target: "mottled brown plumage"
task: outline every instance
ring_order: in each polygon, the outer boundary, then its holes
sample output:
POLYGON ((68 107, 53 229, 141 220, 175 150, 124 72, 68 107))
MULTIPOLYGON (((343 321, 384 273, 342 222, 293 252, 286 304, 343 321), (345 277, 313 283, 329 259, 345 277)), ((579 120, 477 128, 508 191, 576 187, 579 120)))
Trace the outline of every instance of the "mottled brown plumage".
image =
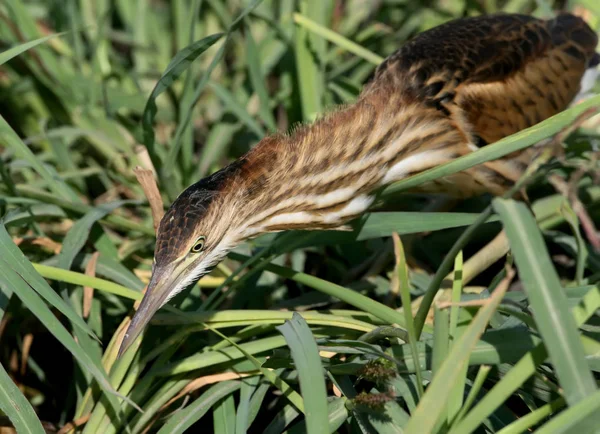
MULTIPOLYGON (((456 20, 422 33, 407 43, 379 66, 355 103, 331 113, 311 125, 301 126, 288 135, 280 134, 266 137, 247 154, 224 169, 187 188, 171 206, 159 225, 152 280, 122 347, 126 348, 160 306, 181 289, 204 274, 234 246, 247 239, 267 232, 294 229, 319 229, 338 228, 365 211, 373 201, 372 193, 380 187, 426 169, 442 164, 539 122, 565 109, 577 94, 585 71, 598 63, 596 34, 578 17, 564 14, 547 21, 523 15, 496 15, 456 20), (200 238, 204 244, 201 253, 195 253, 193 248, 200 238)), ((517 180, 531 159, 533 151, 529 150, 472 168, 422 188, 465 196, 487 192, 500 195, 517 180)))

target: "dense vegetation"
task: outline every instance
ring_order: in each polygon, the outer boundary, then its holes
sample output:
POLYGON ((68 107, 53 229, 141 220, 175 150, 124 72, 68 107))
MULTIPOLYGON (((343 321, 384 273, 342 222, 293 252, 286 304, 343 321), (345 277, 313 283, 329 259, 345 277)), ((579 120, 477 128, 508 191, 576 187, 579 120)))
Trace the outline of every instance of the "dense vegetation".
POLYGON ((185 187, 249 150, 264 135, 311 119, 338 104, 352 101, 378 62, 414 34, 455 17, 503 10, 547 16, 563 7, 583 15, 593 28, 600 29, 600 8, 595 0, 572 0, 551 5, 544 0, 379 0, 233 0, 11 0, 0 3, 0 290, 0 426, 14 426, 19 433, 61 432, 108 433, 178 432, 253 433, 399 433, 520 433, 536 428, 539 433, 591 433, 600 426, 599 357, 600 255, 590 243, 590 227, 600 220, 598 121, 586 109, 600 106, 600 97, 593 97, 539 125, 437 169, 410 178, 384 191, 377 209, 355 223, 353 232, 289 233, 262 237, 237 249, 221 265, 160 312, 141 340, 118 361, 117 348, 150 273, 155 235, 150 208, 133 170, 138 166, 153 170, 166 205, 185 187), (461 201, 407 192, 412 186, 534 144, 561 132, 554 144, 565 146, 562 158, 540 157, 518 187, 526 186, 531 207, 510 198, 479 197, 461 201))

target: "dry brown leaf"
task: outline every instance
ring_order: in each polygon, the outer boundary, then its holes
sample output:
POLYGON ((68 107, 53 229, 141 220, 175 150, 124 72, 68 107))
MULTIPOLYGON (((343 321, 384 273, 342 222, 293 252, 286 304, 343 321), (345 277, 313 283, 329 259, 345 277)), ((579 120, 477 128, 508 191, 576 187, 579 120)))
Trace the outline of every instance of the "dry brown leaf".
POLYGON ((244 378, 256 374, 250 373, 246 373, 226 372, 224 373, 216 374, 200 377, 190 382, 174 397, 162 406, 161 411, 167 407, 172 403, 184 396, 207 385, 225 381, 244 378))
POLYGON ((600 233, 597 229, 593 220, 577 195, 577 186, 578 180, 574 183, 570 183, 566 181, 558 175, 551 175, 548 179, 551 185, 568 200, 571 207, 576 214, 587 238, 587 239, 596 252, 600 252, 600 233))
POLYGON ((28 358, 33 340, 33 333, 28 333, 24 336, 23 341, 21 358, 20 371, 20 375, 24 376, 26 371, 27 363, 28 358))
POLYGON ((338 387, 334 384, 333 385, 332 390, 335 396, 339 398, 342 396, 342 393, 338 387))
POLYGON ((11 318, 11 314, 9 313, 5 313, 5 314, 0 321, 0 338, 1 340, 4 330, 5 330, 8 323, 11 318))
POLYGON ((335 352, 321 350, 320 352, 319 350, 319 356, 323 357, 324 358, 329 358, 333 357, 339 353, 335 352))
MULTIPOLYGON (((94 289, 88 286, 84 286, 83 291, 83 317, 88 318, 91 308, 94 293, 94 289)), ((97 251, 92 254, 92 255, 85 268, 85 275, 92 277, 96 277, 96 271, 97 261, 99 256, 99 252, 97 251)))
POLYGON ((18 365, 19 367, 18 359, 18 355, 16 350, 13 350, 10 357, 9 362, 9 371, 13 373, 19 372, 18 371, 18 365))
MULTIPOLYGON (((481 273, 487 269, 508 253, 510 246, 504 230, 502 230, 494 239, 463 263, 463 276, 462 274, 463 285, 467 284, 481 273)), ((454 271, 451 271, 444 279, 452 281, 453 279, 454 271)))
POLYGON ((573 9, 572 13, 588 22, 592 21, 593 17, 593 13, 588 9, 583 6, 579 5, 575 5, 573 9))
POLYGON ((31 243, 35 245, 38 245, 49 250, 55 254, 59 253, 62 247, 63 246, 59 243, 47 237, 40 237, 32 240, 31 243))
MULTIPOLYGON (((402 248, 401 241, 399 236, 395 231, 392 234, 393 245, 395 258, 395 266, 394 270, 396 270, 400 265, 401 250, 402 248)), ((398 274, 394 271, 391 280, 390 291, 394 298, 398 298, 400 294, 400 282, 398 274)))
POLYGON ((90 414, 86 414, 88 415, 83 416, 64 425, 57 433, 58 434, 66 434, 83 425, 89 420, 90 416, 90 414))
POLYGON ((462 307, 483 306, 491 302, 494 294, 503 293, 507 291, 516 273, 512 267, 507 267, 506 269, 507 275, 503 279, 497 286, 493 292, 492 297, 483 299, 464 301, 458 302, 446 301, 436 302, 438 309, 445 309, 454 306, 462 307))
POLYGON ((41 247, 45 248, 55 254, 59 253, 62 246, 60 243, 58 243, 50 238, 46 237, 39 237, 26 240, 26 239, 21 237, 13 238, 13 242, 18 246, 22 244, 23 242, 28 241, 33 245, 37 245, 41 247))
POLYGON ((149 203, 151 210, 155 232, 164 213, 162 197, 160 195, 154 175, 152 170, 142 168, 139 166, 133 169, 137 179, 140 184, 149 203))

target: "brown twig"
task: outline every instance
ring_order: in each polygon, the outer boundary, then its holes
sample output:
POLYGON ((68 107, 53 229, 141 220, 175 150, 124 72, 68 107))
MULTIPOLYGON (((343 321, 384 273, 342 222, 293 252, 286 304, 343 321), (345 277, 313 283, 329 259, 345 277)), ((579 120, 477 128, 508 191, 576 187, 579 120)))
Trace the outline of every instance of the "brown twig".
POLYGON ((91 415, 92 414, 88 414, 65 424, 57 433, 58 434, 66 434, 71 431, 85 424, 89 419, 91 415))
POLYGON ((445 301, 437 303, 437 307, 440 309, 448 308, 454 306, 465 307, 480 306, 484 306, 489 303, 492 299, 492 297, 500 295, 503 296, 507 290, 515 275, 515 271, 512 267, 508 266, 506 267, 507 274, 502 281, 501 281, 493 292, 491 297, 489 298, 478 300, 473 300, 461 302, 447 302, 445 301))
POLYGON ((591 107, 586 110, 576 117, 576 119, 570 124, 565 127, 556 134, 551 141, 552 142, 557 144, 561 144, 570 134, 576 130, 588 119, 597 113, 600 109, 599 107, 591 107))
MULTIPOLYGON (((577 195, 577 185, 585 173, 585 169, 579 168, 572 176, 571 182, 567 183, 564 179, 557 175, 551 175, 548 180, 558 192, 566 197, 577 216, 585 233, 588 240, 596 252, 600 252, 600 235, 587 211, 580 200, 577 195)), ((566 128, 556 135, 553 141, 556 146, 560 145, 569 134, 583 124, 589 118, 598 112, 599 108, 593 107, 580 114, 570 126, 566 128)), ((566 164, 563 158, 558 157, 562 163, 566 164)))
MULTIPOLYGON (((504 230, 502 230, 496 237, 474 255, 467 260, 463 266, 463 285, 466 285, 481 273, 509 252, 510 246, 504 230)), ((446 276, 445 280, 452 280, 454 271, 453 271, 446 276)))
POLYGON ((244 378, 256 374, 250 373, 226 372, 222 373, 204 376, 196 379, 187 384, 180 392, 161 407, 161 410, 163 410, 182 397, 207 385, 225 381, 244 378))
MULTIPOLYGON (((393 246, 395 258, 395 270, 398 270, 400 266, 402 266, 400 262, 403 255, 403 247, 398 233, 394 232, 392 234, 393 246)), ((391 279, 390 286, 390 295, 394 298, 400 297, 400 279, 398 273, 394 272, 391 279)))
POLYGON ((155 232, 164 213, 162 197, 159 192, 157 184, 152 170, 147 169, 137 166, 134 170, 137 179, 140 184, 149 203, 151 210, 155 232))
POLYGON ((27 363, 33 341, 34 334, 28 333, 23 337, 21 357, 20 372, 21 376, 24 376, 26 372, 27 363))
MULTIPOLYGON (((90 312, 94 293, 94 289, 88 286, 84 286, 83 291, 83 317, 86 318, 88 317, 90 312)), ((92 255, 85 268, 85 275, 92 277, 95 277, 96 273, 96 269, 97 261, 99 256, 99 252, 97 251, 92 254, 92 255)))
MULTIPOLYGON (((570 185, 564 179, 557 175, 550 175, 549 181, 559 193, 566 197, 577 216, 589 242, 596 251, 596 252, 600 252, 600 236, 591 217, 578 197, 576 191, 576 183, 571 182, 570 185)), ((577 181, 580 179, 577 176, 577 181)))

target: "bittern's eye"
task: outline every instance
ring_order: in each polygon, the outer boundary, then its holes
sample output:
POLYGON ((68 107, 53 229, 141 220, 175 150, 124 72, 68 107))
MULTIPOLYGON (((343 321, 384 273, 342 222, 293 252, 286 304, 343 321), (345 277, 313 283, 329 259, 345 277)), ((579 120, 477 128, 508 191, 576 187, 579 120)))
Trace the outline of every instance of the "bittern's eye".
POLYGON ((203 250, 205 242, 205 238, 204 236, 200 236, 196 241, 194 245, 192 246, 191 251, 193 253, 199 253, 203 250))

